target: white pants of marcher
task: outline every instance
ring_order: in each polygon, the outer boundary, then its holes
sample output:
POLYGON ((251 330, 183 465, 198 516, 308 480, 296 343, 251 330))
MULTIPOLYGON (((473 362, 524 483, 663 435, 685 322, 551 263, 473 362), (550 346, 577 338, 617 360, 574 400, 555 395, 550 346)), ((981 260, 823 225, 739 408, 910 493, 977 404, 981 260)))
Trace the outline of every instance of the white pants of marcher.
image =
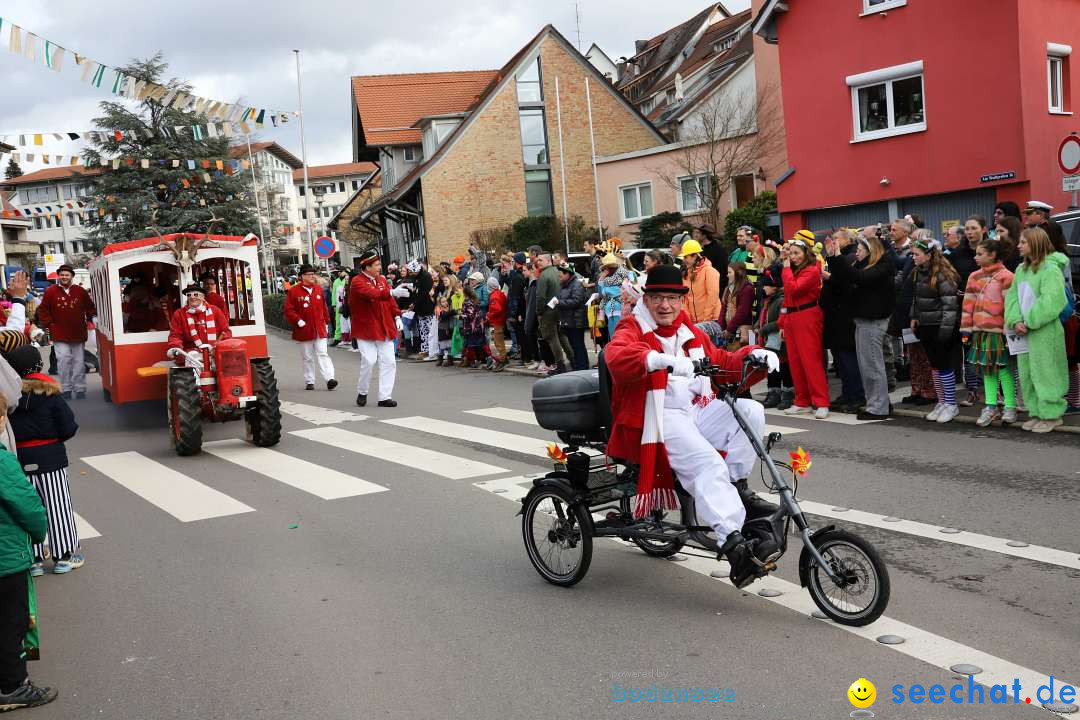
POLYGON ((361 363, 357 390, 358 394, 368 394, 373 368, 377 360, 379 365, 379 401, 391 399, 396 373, 396 360, 394 352, 394 344, 392 340, 381 341, 361 340, 357 341, 359 351, 361 355, 361 363))
MULTIPOLYGON (((758 458, 750 441, 738 424, 729 406, 723 400, 715 399, 704 407, 693 405, 687 408, 664 408, 664 443, 670 464, 683 488, 694 498, 698 520, 713 528, 721 545, 731 532, 741 530, 745 517, 745 508, 732 481, 747 478, 758 458), (717 451, 727 451, 726 461, 717 451)), ((765 415, 763 406, 756 401, 739 399, 736 406, 760 439, 764 435, 765 415)))
POLYGON ((321 338, 311 341, 300 342, 302 357, 302 367, 305 384, 315 384, 315 373, 314 369, 316 358, 318 363, 320 374, 325 382, 335 377, 335 371, 332 362, 327 353, 327 338, 321 338))
POLYGON ((57 360, 57 366, 61 382, 62 390, 66 392, 86 392, 85 372, 84 343, 70 343, 57 341, 55 345, 57 360))

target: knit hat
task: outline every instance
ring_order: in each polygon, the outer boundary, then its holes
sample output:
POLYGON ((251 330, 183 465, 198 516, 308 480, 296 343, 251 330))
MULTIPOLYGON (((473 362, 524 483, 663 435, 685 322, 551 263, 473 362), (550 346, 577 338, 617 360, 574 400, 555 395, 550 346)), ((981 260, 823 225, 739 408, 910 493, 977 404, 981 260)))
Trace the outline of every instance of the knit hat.
POLYGON ((495 275, 491 275, 487 280, 487 284, 492 290, 499 289, 500 285, 499 280, 495 275))
POLYGON ((452 259, 453 264, 454 263, 458 264, 462 264, 466 261, 465 260, 464 256, 458 255, 452 259))
POLYGON ((468 280, 477 282, 478 283, 484 283, 485 281, 483 274, 478 271, 475 271, 468 276, 468 280))
POLYGON ((43 366, 42 358, 37 348, 31 345, 25 345, 15 348, 4 356, 7 361, 20 377, 24 377, 35 372, 40 372, 43 366))
POLYGON ((803 229, 795 233, 793 240, 801 240, 809 246, 813 246, 816 241, 816 236, 811 230, 803 229))
POLYGON ((525 253, 521 252, 516 252, 513 256, 514 263, 519 264, 525 264, 527 261, 527 257, 525 253))

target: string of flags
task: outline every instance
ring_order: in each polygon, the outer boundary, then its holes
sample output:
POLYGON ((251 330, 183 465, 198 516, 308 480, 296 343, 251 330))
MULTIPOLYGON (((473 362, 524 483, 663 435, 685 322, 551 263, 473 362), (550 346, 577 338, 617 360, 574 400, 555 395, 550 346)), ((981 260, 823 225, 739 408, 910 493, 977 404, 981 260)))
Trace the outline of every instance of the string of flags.
MULTIPOLYGON (((69 166, 75 166, 111 168, 115 170, 137 166, 146 170, 152 166, 169 167, 176 169, 198 170, 222 171, 230 175, 250 168, 250 161, 246 159, 211 158, 181 159, 176 158, 158 159, 127 156, 109 158, 105 157, 90 158, 86 160, 78 155, 71 156, 29 153, 14 151, 10 154, 17 164, 23 161, 32 163, 40 160, 43 164, 64 165, 66 159, 69 166)), ((5 153, 0 152, 0 160, 5 153)))
MULTIPOLYGON (((103 205, 92 208, 88 202, 80 201, 68 201, 62 204, 46 204, 39 206, 29 206, 0 211, 0 217, 14 219, 27 219, 49 217, 60 221, 65 210, 78 215, 80 221, 85 221, 87 214, 96 214, 100 217, 115 216, 126 208, 115 206, 116 196, 107 196, 103 205)), ((207 207, 206 197, 193 199, 187 199, 171 202, 143 203, 140 208, 147 210, 154 208, 196 207, 207 207)), ((230 202, 237 198, 246 198, 249 194, 243 193, 237 196, 231 195, 219 195, 214 198, 217 202, 230 202)), ((158 187, 164 189, 165 184, 158 187)))
POLYGON ((230 138, 237 135, 248 135, 254 132, 253 123, 246 121, 238 121, 162 127, 158 133, 151 129, 71 131, 57 132, 18 133, 0 134, 0 141, 14 146, 25 147, 44 146, 48 141, 66 142, 84 139, 100 142, 114 139, 119 142, 126 138, 143 138, 152 140, 161 136, 172 138, 189 138, 199 141, 218 138, 230 138))
POLYGON ((56 72, 60 72, 67 54, 72 55, 75 66, 79 69, 81 81, 98 88, 105 88, 114 95, 140 101, 148 100, 176 110, 190 112, 231 125, 236 124, 261 129, 267 121, 276 126, 288 122, 290 117, 297 115, 295 111, 278 111, 218 101, 168 88, 159 84, 138 79, 59 45, 0 17, 0 37, 7 33, 9 51, 38 63, 56 72))

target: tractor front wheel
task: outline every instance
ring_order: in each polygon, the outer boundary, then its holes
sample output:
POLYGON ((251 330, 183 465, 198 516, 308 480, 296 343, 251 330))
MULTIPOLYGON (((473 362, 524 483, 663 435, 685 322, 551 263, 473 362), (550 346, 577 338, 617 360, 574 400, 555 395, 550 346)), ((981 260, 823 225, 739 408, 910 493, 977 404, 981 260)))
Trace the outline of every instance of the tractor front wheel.
POLYGON ((178 455, 185 456, 198 454, 201 450, 202 438, 202 413, 200 393, 195 373, 187 369, 171 370, 168 377, 168 401, 170 432, 173 446, 178 455))
POLYGON ((279 394, 274 371, 268 360, 262 359, 251 362, 253 384, 257 399, 255 405, 245 413, 245 430, 247 440, 260 447, 268 447, 278 444, 281 436, 281 415, 279 394))

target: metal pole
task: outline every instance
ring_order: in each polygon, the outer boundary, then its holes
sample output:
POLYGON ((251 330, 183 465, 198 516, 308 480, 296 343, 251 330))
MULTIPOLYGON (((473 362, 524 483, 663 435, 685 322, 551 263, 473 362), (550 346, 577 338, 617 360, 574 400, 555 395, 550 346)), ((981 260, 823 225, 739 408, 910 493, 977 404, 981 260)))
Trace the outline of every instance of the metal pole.
POLYGON ((601 214, 599 190, 596 165, 596 154, 593 124, 589 79, 586 77, 585 81, 589 126, 591 149, 591 158, 593 173, 596 208, 598 220, 598 233, 600 242, 604 242, 604 235, 601 214))
POLYGON ((265 233, 265 229, 263 225, 262 211, 259 199, 259 192, 252 151, 250 145, 250 135, 245 135, 245 140, 249 157, 249 166, 251 171, 258 221, 260 232, 260 238, 262 245, 262 250, 264 271, 266 278, 268 293, 272 292, 273 288, 272 259, 272 248, 270 248, 271 256, 271 261, 267 262, 266 251, 270 242, 265 233))
POLYGON ((569 258, 570 250, 569 229, 568 206, 566 181, 565 172, 565 148, 563 137, 561 118, 561 106, 559 77, 555 77, 555 82, 557 117, 557 122, 559 142, 560 170, 563 207, 563 219, 565 240, 567 256, 569 258))
POLYGON ((312 214, 306 150, 305 125, 304 120, 302 82, 299 50, 294 48, 297 76, 301 143, 305 196, 305 205, 307 218, 308 250, 308 257, 313 261, 315 256, 313 248, 314 240, 312 221, 312 214))

